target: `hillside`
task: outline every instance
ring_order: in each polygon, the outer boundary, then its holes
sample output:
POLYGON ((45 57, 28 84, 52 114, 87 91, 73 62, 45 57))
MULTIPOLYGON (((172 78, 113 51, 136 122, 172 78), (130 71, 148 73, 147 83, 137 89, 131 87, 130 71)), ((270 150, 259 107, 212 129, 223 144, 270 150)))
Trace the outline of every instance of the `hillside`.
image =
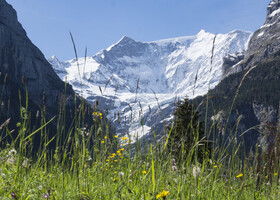
MULTIPOLYGON (((43 137, 52 138, 57 132, 57 123, 65 116, 65 121, 64 126, 61 126, 61 134, 66 134, 74 120, 75 112, 75 107, 82 103, 79 97, 75 98, 75 93, 71 86, 60 80, 40 50, 31 42, 22 26, 18 21, 16 11, 4 0, 0 0, 0 95, 1 93, 0 122, 1 126, 5 121, 10 122, 1 127, 1 137, 7 138, 5 134, 6 134, 8 129, 14 133, 8 137, 8 139, 17 137, 19 127, 18 122, 22 123, 27 117, 29 123, 26 125, 29 130, 33 131, 40 127, 44 121, 46 122, 54 117, 56 117, 48 126, 48 134, 43 137)), ((36 136, 33 141, 37 148, 40 144, 40 135, 36 136)), ((92 125, 90 113, 86 115, 88 125, 92 125)), ((1 140, 3 143, 5 140, 1 140)))

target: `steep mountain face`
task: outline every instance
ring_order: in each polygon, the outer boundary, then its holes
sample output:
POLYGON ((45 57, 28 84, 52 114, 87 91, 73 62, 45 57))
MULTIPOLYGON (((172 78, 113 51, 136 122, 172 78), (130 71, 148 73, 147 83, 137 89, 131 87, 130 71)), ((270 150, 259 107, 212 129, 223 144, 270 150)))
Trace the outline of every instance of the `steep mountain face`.
POLYGON ((245 58, 239 63, 233 66, 232 65, 231 73, 238 72, 245 69, 248 69, 261 62, 269 59, 273 59, 280 54, 280 0, 272 0, 267 8, 267 16, 264 25, 260 27, 257 31, 255 31, 248 45, 248 49, 244 53, 245 58))
POLYGON ((3 76, 7 75, 7 79, 13 82, 23 88, 22 79, 24 77, 29 91, 29 95, 34 103, 38 104, 42 104, 42 98, 43 90, 47 97, 45 102, 47 106, 52 105, 60 94, 58 93, 63 91, 64 84, 60 80, 49 64, 45 59, 43 55, 37 47, 33 45, 31 41, 27 37, 26 33, 18 21, 15 10, 3 0, 0 0, 0 7, 1 10, 0 15, 0 43, 1 47, 0 52, 1 58, 0 56, 1 75, 3 76))
POLYGON ((117 43, 91 57, 75 59, 61 63, 57 58, 53 57, 49 60, 55 70, 63 80, 67 77, 67 81, 72 85, 75 91, 90 101, 99 100, 99 106, 103 109, 108 109, 108 117, 112 120, 120 135, 128 133, 134 136, 133 139, 164 126, 164 123, 172 118, 174 102, 178 98, 187 96, 193 98, 199 95, 207 94, 208 88, 214 88, 221 79, 223 74, 222 65, 224 56, 246 50, 251 33, 242 31, 233 31, 229 33, 215 35, 202 30, 197 35, 163 40, 151 42, 138 42, 130 38, 125 36, 117 43))
POLYGON ((49 63, 41 52, 29 39, 25 31, 17 19, 16 11, 4 0, 0 0, 0 89, 1 93, 0 124, 9 118, 11 119, 9 125, 11 129, 16 128, 15 123, 20 121, 20 105, 27 107, 25 98, 26 94, 26 87, 28 92, 28 115, 36 128, 36 122, 40 123, 40 118, 42 111, 45 111, 46 118, 49 119, 58 114, 58 106, 60 100, 67 97, 66 108, 69 118, 69 123, 71 123, 70 110, 74 108, 74 97, 75 93, 70 85, 66 85, 57 75, 49 63), (21 101, 19 98, 19 93, 21 97, 21 101))
MULTIPOLYGON (((280 45, 279 41, 280 33, 280 28, 279 24, 280 20, 280 4, 279 0, 272 0, 268 6, 266 20, 263 26, 255 32, 249 42, 248 48, 243 55, 232 55, 225 57, 224 71, 226 77, 213 90, 209 91, 209 95, 213 97, 210 101, 215 110, 208 110, 208 122, 212 123, 210 118, 214 119, 217 113, 223 113, 225 117, 219 117, 223 127, 228 127, 226 133, 228 137, 232 134, 229 132, 237 130, 238 138, 242 141, 243 137, 246 144, 247 151, 255 147, 258 140, 264 148, 268 142, 273 140, 272 135, 279 134, 280 124, 280 112, 279 108, 280 98, 280 45), (238 117, 240 119, 237 129, 236 127, 238 117)), ((193 102, 197 104, 207 97, 198 97, 193 102)), ((202 116, 205 116, 206 111, 206 107, 201 107, 202 116)))

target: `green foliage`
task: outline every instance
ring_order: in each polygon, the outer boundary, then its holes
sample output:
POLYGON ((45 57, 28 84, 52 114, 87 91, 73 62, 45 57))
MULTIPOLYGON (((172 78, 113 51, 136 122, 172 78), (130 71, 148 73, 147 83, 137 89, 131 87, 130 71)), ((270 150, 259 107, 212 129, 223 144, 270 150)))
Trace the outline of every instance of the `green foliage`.
MULTIPOLYGON (((258 64, 256 68, 252 70, 244 80, 242 84, 234 105, 233 110, 239 109, 255 102, 260 103, 266 106, 271 106, 278 107, 280 99, 280 59, 279 57, 272 61, 268 61, 258 64)), ((213 106, 216 110, 221 110, 228 111, 228 108, 230 108, 237 89, 244 75, 248 71, 243 71, 231 75, 222 80, 220 84, 212 90, 209 91, 210 100, 213 106)), ((199 103, 202 101, 202 97, 198 97, 191 102, 195 103, 199 103)), ((212 108, 208 111, 211 112, 212 108)))
MULTIPOLYGON (((128 138, 121 138, 115 137, 103 115, 98 109, 91 113, 94 126, 86 127, 84 120, 86 110, 83 104, 75 110, 75 123, 69 132, 65 131, 64 124, 64 117, 67 113, 62 109, 57 121, 59 125, 56 134, 52 137, 48 138, 47 128, 52 121, 42 120, 41 128, 33 130, 28 128, 30 119, 26 111, 29 106, 21 107, 21 119, 17 127, 18 137, 14 137, 13 131, 7 127, 8 121, 0 125, 0 130, 3 137, 11 137, 12 142, 0 150, 0 198, 4 199, 33 200, 42 199, 55 200, 128 199, 246 199, 280 199, 279 186, 279 171, 280 167, 279 154, 279 127, 267 127, 275 143, 270 144, 268 152, 252 152, 242 160, 239 156, 245 143, 237 144, 235 140, 229 141, 231 148, 220 149, 219 143, 213 142, 212 151, 208 152, 203 145, 204 134, 203 122, 200 121, 200 112, 185 98, 178 106, 174 114, 174 123, 166 141, 155 141, 148 150, 137 148, 128 142, 128 138), (41 136, 40 148, 36 155, 36 159, 32 158, 26 149, 32 149, 34 143, 30 142, 37 135, 41 136), (49 152, 47 148, 51 141, 56 141, 55 151, 49 152), (121 146, 118 142, 119 138, 125 146, 121 146), (62 139, 60 133, 65 133, 62 139)), ((236 99, 237 105, 234 110, 238 108, 245 103, 247 94, 249 101, 265 101, 268 105, 277 103, 279 96, 279 85, 270 85, 269 80, 262 83, 268 87, 273 87, 274 93, 271 100, 267 96, 271 91, 263 91, 264 95, 256 95, 255 85, 260 86, 261 90, 266 90, 258 83, 261 78, 261 70, 265 70, 264 77, 277 81, 272 75, 279 72, 279 64, 272 62, 255 69, 245 81, 240 89, 240 96, 236 99)), ((225 88, 219 92, 215 90, 210 91, 209 96, 217 95, 224 98, 209 99, 209 107, 218 109, 230 107, 238 85, 244 74, 239 73, 224 80, 220 87, 225 88), (228 95, 229 101, 225 100, 224 95, 228 95), (240 79, 235 80, 234 76, 240 79), (227 88, 228 83, 231 89, 227 88)), ((210 111, 207 116, 212 116, 210 111)))
POLYGON ((259 122, 255 115, 255 111, 253 105, 254 104, 266 106, 272 106, 279 115, 278 109, 280 100, 280 57, 277 57, 273 60, 261 62, 247 74, 247 75, 240 86, 241 81, 248 70, 245 70, 235 74, 233 74, 223 79, 214 89, 210 90, 207 96, 202 97, 198 97, 192 100, 192 104, 199 104, 203 102, 199 108, 202 118, 202 120, 207 121, 206 125, 208 129, 207 134, 211 135, 211 139, 214 137, 220 137, 220 142, 224 140, 224 133, 227 137, 235 128, 238 140, 244 140, 245 144, 244 151, 249 154, 251 148, 255 149, 256 144, 258 141, 259 133, 256 128, 250 129, 259 125, 259 122), (213 127, 211 117, 215 116, 222 110, 222 117, 217 120, 215 125, 213 127), (222 134, 217 134, 215 129, 220 129, 221 131, 224 127, 227 130, 222 134), (236 128, 237 120, 241 116, 240 126, 236 128), (242 138, 238 136, 247 131, 242 138), (209 107, 207 107, 205 102, 208 102, 209 107))
MULTIPOLYGON (((186 98, 182 101, 177 103, 177 108, 174 114, 174 123, 169 140, 168 147, 169 151, 171 151, 174 157, 181 161, 184 161, 190 153, 195 153, 195 157, 196 156, 202 157, 197 153, 198 148, 194 149, 197 143, 201 145, 201 140, 204 134, 203 127, 203 122, 200 122, 199 118, 200 118, 199 112, 195 108, 186 98)), ((202 152, 199 150, 199 154, 202 152)))
MULTIPOLYGON (((274 199, 280 199, 278 177, 279 163, 275 156, 269 160, 275 160, 273 167, 269 169, 272 173, 267 177, 266 171, 258 170, 258 166, 270 164, 265 160, 259 162, 257 158, 252 156, 242 161, 236 154, 241 148, 237 147, 233 153, 216 160, 209 158, 220 158, 218 154, 211 155, 199 153, 198 145, 201 141, 203 133, 202 122, 199 121, 200 116, 197 110, 186 99, 179 103, 175 115, 174 123, 167 146, 169 152, 165 150, 166 141, 156 141, 146 153, 140 149, 135 150, 133 158, 131 154, 133 147, 127 138, 109 137, 113 135, 109 129, 103 128, 108 126, 101 113, 96 111, 93 114, 92 119, 95 123, 96 134, 91 130, 85 130, 81 125, 83 108, 77 114, 77 121, 72 134, 75 138, 71 140, 69 135, 66 139, 66 144, 62 146, 57 146, 53 156, 46 156, 47 150, 47 145, 52 138, 47 139, 38 153, 38 158, 34 160, 30 159, 23 148, 16 148, 13 143, 0 150, 0 196, 4 199, 33 200, 44 199, 54 200, 111 199, 189 199, 264 199, 268 197, 274 199), (193 166, 193 162, 181 162, 173 160, 175 148, 181 149, 177 153, 181 156, 179 159, 193 160, 198 155, 204 156, 193 166), (69 154, 68 142, 73 142, 73 154, 69 154), (121 146, 116 143, 119 138, 125 145, 121 146), (88 144, 93 140, 92 149, 88 144), (257 189, 257 185, 262 189, 257 189)), ((18 127, 20 132, 19 139, 24 146, 25 142, 39 133, 26 129, 24 120, 18 127)), ((44 121, 40 130, 47 126, 48 121, 44 121)), ((219 153, 215 151, 210 153, 219 153)))

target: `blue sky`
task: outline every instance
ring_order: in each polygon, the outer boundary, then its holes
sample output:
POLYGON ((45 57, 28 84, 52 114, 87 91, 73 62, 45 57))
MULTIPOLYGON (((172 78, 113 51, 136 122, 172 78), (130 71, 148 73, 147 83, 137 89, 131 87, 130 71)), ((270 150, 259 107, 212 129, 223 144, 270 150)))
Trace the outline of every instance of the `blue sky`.
POLYGON ((17 11, 19 20, 25 29, 29 37, 37 47, 39 47, 47 59, 54 54, 61 60, 68 60, 74 58, 74 53, 69 33, 70 30, 74 37, 78 51, 79 58, 83 56, 86 45, 88 50, 88 55, 90 56, 118 41, 122 36, 126 35, 138 41, 151 41, 168 38, 183 36, 194 35, 202 29, 214 33, 226 33, 236 29, 242 30, 255 31, 264 23, 266 15, 266 8, 271 0, 38 0, 7 0, 17 11))

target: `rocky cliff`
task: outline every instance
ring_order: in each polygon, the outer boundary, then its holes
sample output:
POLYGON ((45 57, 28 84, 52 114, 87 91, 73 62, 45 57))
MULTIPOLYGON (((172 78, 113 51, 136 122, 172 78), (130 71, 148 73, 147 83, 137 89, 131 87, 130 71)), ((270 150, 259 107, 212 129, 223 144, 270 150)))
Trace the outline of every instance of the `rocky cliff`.
POLYGON ((230 73, 233 73, 248 69, 259 63, 270 59, 274 59, 275 57, 280 55, 280 0, 272 0, 267 8, 267 16, 264 25, 260 27, 257 31, 255 31, 252 37, 249 42, 248 47, 244 54, 245 58, 241 62, 237 64, 232 66, 230 73))
MULTIPOLYGON (((210 101, 215 110, 208 110, 208 122, 211 123, 210 116, 213 120, 219 111, 223 113, 227 116, 221 119, 223 126, 227 128, 226 136, 229 136, 236 131, 237 137, 240 141, 244 139, 246 145, 247 151, 255 147, 256 143, 260 142, 264 147, 269 140, 270 135, 279 134, 280 126, 279 106, 280 100, 280 52, 280 1, 278 0, 272 0, 267 8, 267 15, 266 20, 263 26, 255 32, 249 42, 248 48, 243 54, 237 55, 230 55, 224 58, 224 63, 223 70, 225 77, 213 90, 209 91, 209 96, 213 97, 210 101)), ((198 105, 205 97, 201 97, 194 100, 198 105)), ((204 107, 201 112, 205 114, 206 108, 204 107)))
MULTIPOLYGON (((27 101, 28 103, 28 116, 32 122, 32 125, 35 129, 40 123, 40 117, 44 114, 47 120, 58 114, 59 108, 59 103, 62 99, 66 100, 65 111, 67 113, 67 124, 71 124, 75 106, 75 94, 71 86, 61 81, 40 50, 31 42, 22 26, 18 21, 16 11, 4 0, 0 0, 0 92, 1 96, 0 121, 0 125, 10 117, 9 129, 16 129, 15 124, 20 121, 20 105, 27 107, 27 101), (28 94, 28 102, 26 99, 26 90, 28 94)), ((55 127, 56 124, 54 120, 51 126, 55 127)))

